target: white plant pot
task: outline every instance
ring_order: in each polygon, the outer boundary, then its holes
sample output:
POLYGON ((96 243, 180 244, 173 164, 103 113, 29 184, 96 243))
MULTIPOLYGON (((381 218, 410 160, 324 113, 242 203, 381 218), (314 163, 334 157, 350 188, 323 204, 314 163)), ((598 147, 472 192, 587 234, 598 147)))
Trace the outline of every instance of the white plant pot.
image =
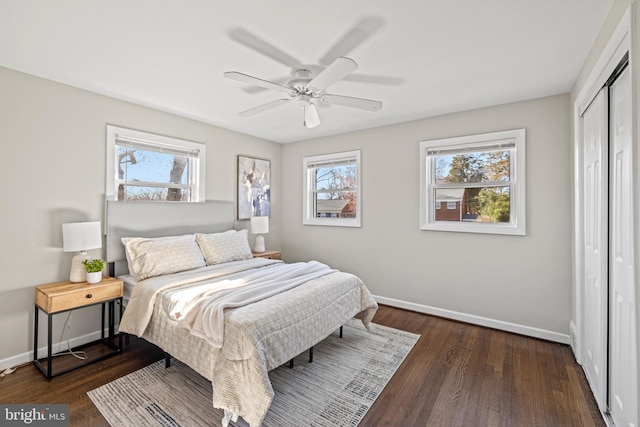
POLYGON ((87 282, 90 284, 94 284, 99 283, 102 279, 102 272, 87 272, 87 282))

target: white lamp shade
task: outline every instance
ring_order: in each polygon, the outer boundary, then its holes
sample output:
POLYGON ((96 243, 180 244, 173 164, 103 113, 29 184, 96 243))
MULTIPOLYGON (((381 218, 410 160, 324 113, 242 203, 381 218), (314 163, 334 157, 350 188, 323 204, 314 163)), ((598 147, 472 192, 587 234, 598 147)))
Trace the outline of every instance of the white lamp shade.
POLYGON ((64 252, 72 252, 83 251, 92 249, 101 248, 102 243, 101 226, 100 221, 88 222, 62 224, 63 230, 63 248, 64 252))
POLYGON ((102 242, 101 226, 100 222, 83 222, 79 223, 70 223, 62 224, 63 230, 63 248, 64 252, 81 252, 73 257, 70 272, 70 282, 84 282, 87 278, 86 271, 83 265, 83 261, 92 258, 84 251, 92 249, 101 248, 102 242))
POLYGON ((256 217, 251 217, 250 221, 251 223, 251 234, 264 234, 269 232, 269 217, 265 216, 260 216, 256 217))

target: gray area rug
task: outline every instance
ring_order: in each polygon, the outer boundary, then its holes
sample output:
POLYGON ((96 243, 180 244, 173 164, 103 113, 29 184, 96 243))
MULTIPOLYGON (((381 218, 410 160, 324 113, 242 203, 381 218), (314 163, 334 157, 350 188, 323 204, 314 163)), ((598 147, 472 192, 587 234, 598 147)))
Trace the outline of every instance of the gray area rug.
MULTIPOLYGON (((267 427, 334 426, 357 426, 418 339, 418 335, 375 324, 371 325, 372 332, 367 332, 359 320, 351 320, 345 325, 343 339, 335 333, 314 347, 314 363, 308 363, 308 353, 297 356, 292 370, 286 364, 269 373, 276 396, 262 425, 267 427)), ((164 369, 164 362, 160 361, 89 392, 89 396, 111 426, 220 426, 223 411, 213 408, 211 401, 212 391, 210 382, 174 358, 169 369, 164 369)), ((239 420, 236 426, 246 426, 243 420, 239 420)))

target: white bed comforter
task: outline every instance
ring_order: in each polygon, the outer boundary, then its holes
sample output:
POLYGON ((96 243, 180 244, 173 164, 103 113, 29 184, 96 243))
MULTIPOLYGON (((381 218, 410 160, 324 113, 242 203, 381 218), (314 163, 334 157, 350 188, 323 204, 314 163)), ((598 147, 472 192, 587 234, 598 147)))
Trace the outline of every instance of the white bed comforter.
POLYGON ((169 275, 154 277, 137 283, 131 295, 120 325, 120 330, 139 336, 143 334, 151 318, 157 295, 163 290, 186 285, 192 285, 200 282, 209 283, 222 278, 234 278, 234 273, 240 273, 253 268, 257 268, 280 262, 266 259, 256 258, 252 260, 224 263, 169 275))
POLYGON ((154 343, 190 366, 213 383, 213 406, 241 416, 253 427, 260 425, 273 399, 273 392, 267 372, 316 344, 354 315, 362 313, 362 322, 367 326, 377 309, 377 304, 360 279, 353 275, 333 270, 319 263, 286 265, 278 261, 257 258, 253 260, 234 262, 140 282, 134 290, 122 320, 120 330, 140 336, 154 343), (228 291, 245 283, 240 293, 249 293, 250 305, 241 305, 228 291), (226 297, 216 302, 209 301, 205 296, 210 293, 207 287, 222 288, 226 297), (219 319, 222 313, 222 326, 208 326, 196 325, 204 319, 219 319), (287 278, 281 288, 276 284, 279 273, 287 278), (219 332, 225 338, 218 347, 215 337, 219 332), (296 272, 303 273, 304 279, 296 280, 296 272), (237 308, 225 311, 224 306, 237 308), (268 290, 256 290, 265 285, 268 290))

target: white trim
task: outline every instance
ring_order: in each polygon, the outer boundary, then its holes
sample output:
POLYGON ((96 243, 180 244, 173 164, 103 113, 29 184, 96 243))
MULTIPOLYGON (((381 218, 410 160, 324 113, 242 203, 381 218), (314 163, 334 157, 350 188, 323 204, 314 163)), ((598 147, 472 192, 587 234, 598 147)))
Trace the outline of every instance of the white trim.
POLYGON ((479 233, 510 235, 526 235, 526 197, 525 128, 510 130, 425 141, 420 141, 420 230, 428 230, 479 233), (475 148, 501 140, 507 141, 515 146, 509 148, 515 150, 515 155, 511 163, 512 171, 509 184, 512 203, 511 208, 511 220, 507 223, 492 223, 441 221, 436 221, 432 214, 431 199, 428 195, 433 190, 433 184, 430 178, 433 172, 433 167, 430 153, 439 147, 459 147, 470 146, 475 148))
MULTIPOLYGON (((632 25, 632 15, 631 11, 633 3, 625 12, 612 36, 597 62, 579 94, 573 106, 578 109, 578 117, 583 113, 609 78, 619 63, 623 56, 628 50, 631 55, 631 41, 630 36, 632 25)), ((632 59, 630 56, 630 65, 632 65, 632 59)))
POLYGON ((362 193, 361 153, 360 149, 352 151, 303 157, 302 161, 303 171, 303 225, 310 225, 333 226, 344 227, 361 227, 362 220, 362 210, 361 195, 362 193), (334 163, 339 164, 345 160, 350 160, 355 158, 357 179, 356 196, 356 218, 317 218, 314 216, 313 199, 313 194, 309 187, 311 182, 310 173, 310 168, 325 163, 329 164, 334 163))
POLYGON ((192 196, 192 202, 205 201, 206 167, 206 144, 140 131, 106 124, 106 148, 107 152, 106 173, 106 200, 115 200, 114 196, 116 187, 116 182, 114 178, 118 176, 118 166, 116 163, 116 136, 126 137, 153 142, 171 147, 182 147, 197 152, 197 163, 194 158, 194 163, 190 166, 189 171, 192 179, 197 177, 198 187, 198 192, 192 196))
POLYGON ((570 342, 569 344, 575 356, 576 350, 576 342, 577 330, 576 325, 573 320, 569 322, 570 336, 570 342))
POLYGON ((440 308, 374 295, 374 297, 378 303, 440 317, 476 325, 514 333, 527 336, 565 344, 570 344, 570 337, 569 335, 543 329, 498 320, 440 308))

